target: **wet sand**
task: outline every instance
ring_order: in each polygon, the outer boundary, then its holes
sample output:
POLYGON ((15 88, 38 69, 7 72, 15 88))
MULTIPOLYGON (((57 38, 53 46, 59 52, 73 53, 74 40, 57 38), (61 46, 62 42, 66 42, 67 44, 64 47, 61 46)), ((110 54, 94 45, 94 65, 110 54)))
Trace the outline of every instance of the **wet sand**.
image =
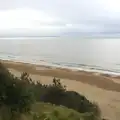
POLYGON ((27 63, 16 62, 4 60, 5 61, 1 60, 1 61, 11 72, 17 76, 20 76, 21 72, 28 72, 33 80, 39 80, 41 83, 48 84, 52 82, 53 77, 61 78, 61 82, 65 85, 66 85, 68 90, 74 90, 84 95, 90 100, 98 103, 101 109, 102 113, 102 115, 110 120, 120 120, 120 76, 115 77, 108 75, 97 73, 88 72, 80 71, 74 71, 67 69, 58 68, 40 65, 29 64, 27 63))

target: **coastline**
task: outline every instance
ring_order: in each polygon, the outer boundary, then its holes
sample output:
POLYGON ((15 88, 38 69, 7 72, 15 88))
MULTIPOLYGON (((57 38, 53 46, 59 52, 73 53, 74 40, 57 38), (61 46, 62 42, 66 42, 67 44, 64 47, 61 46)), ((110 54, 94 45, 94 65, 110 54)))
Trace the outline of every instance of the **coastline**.
POLYGON ((83 83, 95 86, 99 88, 105 89, 108 90, 120 92, 120 76, 115 76, 108 74, 96 72, 91 72, 79 70, 74 70, 66 68, 61 68, 52 66, 33 64, 20 62, 9 60, 0 60, 0 62, 2 62, 7 68, 16 70, 22 72, 28 72, 30 74, 34 74, 44 76, 48 76, 55 77, 63 79, 75 80, 83 83))
POLYGON ((26 63, 31 64, 38 65, 46 67, 57 68, 62 69, 60 68, 64 69, 68 69, 72 71, 81 71, 93 73, 98 73, 102 75, 116 77, 120 77, 120 70, 116 69, 112 69, 114 68, 114 66, 111 68, 105 68, 101 66, 89 64, 82 64, 66 62, 62 62, 48 61, 43 59, 39 60, 40 59, 35 59, 31 58, 31 57, 26 59, 25 57, 23 60, 22 56, 20 59, 19 56, 9 55, 6 56, 2 55, 1 56, 3 57, 0 57, 0 60, 7 61, 11 61, 15 62, 26 63))
POLYGON ((98 104, 102 112, 102 116, 110 120, 116 120, 120 119, 120 77, 113 77, 112 75, 108 75, 95 72, 76 71, 69 69, 52 67, 48 66, 25 63, 8 60, 0 60, 0 62, 4 64, 10 71, 12 73, 16 76, 21 76, 19 75, 23 72, 25 72, 29 73, 31 78, 36 81, 39 81, 44 84, 50 84, 52 81, 53 77, 60 78, 62 83, 67 86, 67 89, 70 90, 74 90, 81 94, 85 95, 88 99, 98 104))

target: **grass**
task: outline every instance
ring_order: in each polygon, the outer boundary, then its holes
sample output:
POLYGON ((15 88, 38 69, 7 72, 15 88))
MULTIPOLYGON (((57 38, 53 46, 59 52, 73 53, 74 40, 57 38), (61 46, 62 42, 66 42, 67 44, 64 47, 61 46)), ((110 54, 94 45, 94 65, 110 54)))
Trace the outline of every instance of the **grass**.
POLYGON ((67 107, 61 106, 56 106, 49 103, 44 103, 38 102, 40 103, 37 103, 33 105, 32 106, 32 111, 30 113, 26 114, 22 114, 21 116, 22 117, 18 116, 14 119, 12 119, 14 118, 10 119, 10 114, 7 114, 9 113, 4 111, 4 114, 1 113, 0 116, 0 120, 97 120, 99 119, 94 119, 92 115, 92 113, 82 113, 82 114, 74 110, 66 108, 67 107))
POLYGON ((94 120, 93 115, 92 117, 92 113, 84 113, 82 114, 74 110, 66 108, 67 107, 62 106, 58 106, 52 105, 48 103, 37 103, 32 106, 32 111, 31 115, 28 115, 29 116, 29 120, 94 120), (31 116, 31 119, 30 117, 31 116))

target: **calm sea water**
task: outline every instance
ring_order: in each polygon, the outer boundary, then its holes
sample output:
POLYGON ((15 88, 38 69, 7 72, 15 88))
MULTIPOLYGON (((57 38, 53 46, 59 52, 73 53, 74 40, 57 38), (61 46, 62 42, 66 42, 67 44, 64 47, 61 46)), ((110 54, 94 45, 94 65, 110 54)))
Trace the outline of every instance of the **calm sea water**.
POLYGON ((28 62, 37 64, 41 64, 54 66, 59 67, 65 67, 78 70, 83 70, 94 71, 110 73, 120 74, 120 39, 112 39, 114 38, 108 39, 99 38, 89 39, 84 39, 76 37, 70 37, 72 38, 66 37, 58 37, 50 38, 46 37, 48 38, 0 38, 0 59, 14 60, 17 61, 28 62))

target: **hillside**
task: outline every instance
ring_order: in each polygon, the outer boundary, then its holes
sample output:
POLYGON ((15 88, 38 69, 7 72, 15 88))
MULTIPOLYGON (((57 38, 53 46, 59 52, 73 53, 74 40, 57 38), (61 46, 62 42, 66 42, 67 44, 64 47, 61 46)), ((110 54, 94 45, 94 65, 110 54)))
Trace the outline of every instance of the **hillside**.
POLYGON ((90 101, 84 96, 74 91, 67 91, 66 86, 62 85, 60 79, 53 78, 53 83, 51 84, 45 85, 38 82, 35 83, 29 76, 29 74, 25 73, 21 73, 21 77, 17 77, 10 73, 8 69, 6 69, 1 63, 0 66, 0 114, 1 120, 68 120, 66 119, 73 120, 80 120, 78 119, 85 120, 101 120, 101 113, 99 108, 97 104, 90 101))

